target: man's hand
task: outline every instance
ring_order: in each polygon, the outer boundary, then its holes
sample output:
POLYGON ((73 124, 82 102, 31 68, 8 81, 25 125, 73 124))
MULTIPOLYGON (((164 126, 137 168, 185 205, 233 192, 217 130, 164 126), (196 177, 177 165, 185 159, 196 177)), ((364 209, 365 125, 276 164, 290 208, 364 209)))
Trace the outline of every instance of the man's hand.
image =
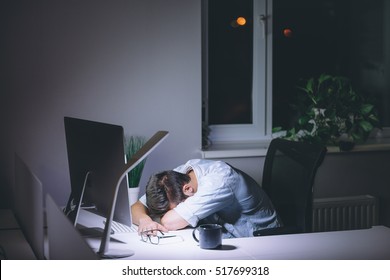
POLYGON ((157 232, 157 230, 159 230, 163 232, 168 232, 168 229, 166 228, 162 225, 157 222, 153 221, 149 216, 147 217, 145 217, 139 220, 138 231, 139 235, 140 234, 144 231, 150 231, 150 234, 154 235, 158 233, 157 232), (152 231, 155 230, 156 230, 156 231, 152 231))

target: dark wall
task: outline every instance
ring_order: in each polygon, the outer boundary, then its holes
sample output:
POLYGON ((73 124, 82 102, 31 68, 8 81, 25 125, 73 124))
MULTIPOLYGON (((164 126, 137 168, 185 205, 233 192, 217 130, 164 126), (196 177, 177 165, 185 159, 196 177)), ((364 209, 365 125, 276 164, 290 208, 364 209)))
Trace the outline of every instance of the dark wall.
POLYGON ((315 184, 315 198, 362 195, 369 194, 379 198, 380 208, 380 223, 390 227, 390 151, 373 151, 371 152, 328 153, 322 165, 318 171, 315 184))

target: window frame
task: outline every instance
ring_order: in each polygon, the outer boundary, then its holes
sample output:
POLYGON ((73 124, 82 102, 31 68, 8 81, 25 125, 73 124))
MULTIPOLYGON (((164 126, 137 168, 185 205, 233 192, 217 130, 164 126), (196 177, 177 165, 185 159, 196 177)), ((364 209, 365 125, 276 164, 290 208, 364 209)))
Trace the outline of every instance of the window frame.
MULTIPOLYGON (((267 148, 269 143, 275 135, 272 135, 272 118, 273 102, 272 91, 273 55, 272 51, 273 35, 273 0, 254 0, 254 4, 263 4, 266 18, 266 48, 264 57, 265 65, 263 92, 258 95, 263 103, 261 114, 256 115, 258 121, 263 126, 249 125, 214 125, 210 126, 209 134, 203 135, 208 137, 212 144, 204 147, 200 150, 202 158, 213 158, 217 159, 226 158, 238 158, 261 157, 266 155, 267 148)), ((201 13, 202 17, 202 88, 203 130, 208 131, 204 127, 207 123, 207 102, 208 66, 207 61, 208 57, 207 46, 207 2, 213 0, 202 0, 202 9, 201 13)), ((366 143, 356 146, 352 152, 381 151, 386 151, 390 150, 390 127, 385 127, 372 134, 366 143)), ((328 147, 328 153, 340 153, 337 147, 328 147)), ((258 10, 259 5, 254 8, 255 14, 260 15, 262 10, 258 10)), ((254 16, 257 22, 254 28, 259 26, 259 18, 254 16)), ((260 32, 253 31, 256 35, 260 32)))
MULTIPOLYGON (((253 124, 239 124, 209 125, 210 130, 209 139, 213 144, 224 143, 238 143, 270 140, 272 132, 272 17, 272 0, 254 0, 253 31, 254 36, 253 41, 253 50, 261 50, 253 53, 253 73, 252 96, 253 124)), ((204 110, 204 121, 208 124, 208 77, 208 14, 207 6, 209 0, 202 0, 202 95, 204 110)))

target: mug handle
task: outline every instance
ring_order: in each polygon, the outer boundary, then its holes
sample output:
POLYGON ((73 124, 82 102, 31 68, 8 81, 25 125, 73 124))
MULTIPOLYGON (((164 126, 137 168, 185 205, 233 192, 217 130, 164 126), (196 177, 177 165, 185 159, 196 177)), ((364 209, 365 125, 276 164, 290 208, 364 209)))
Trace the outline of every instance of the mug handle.
POLYGON ((199 243, 199 239, 197 238, 195 232, 200 229, 198 227, 194 229, 192 233, 194 240, 199 243))

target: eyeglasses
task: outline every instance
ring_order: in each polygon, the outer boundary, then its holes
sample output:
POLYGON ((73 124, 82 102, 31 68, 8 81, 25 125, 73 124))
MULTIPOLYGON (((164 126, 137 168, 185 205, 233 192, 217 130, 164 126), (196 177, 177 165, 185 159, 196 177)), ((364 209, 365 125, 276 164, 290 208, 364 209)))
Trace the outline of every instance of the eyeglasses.
POLYGON ((159 244, 161 239, 171 238, 175 237, 179 237, 176 235, 165 235, 162 231, 155 229, 151 229, 153 230, 146 230, 142 232, 141 233, 141 240, 144 242, 149 242, 154 245, 158 245, 159 244), (154 233, 158 232, 157 233, 157 234, 154 233))

